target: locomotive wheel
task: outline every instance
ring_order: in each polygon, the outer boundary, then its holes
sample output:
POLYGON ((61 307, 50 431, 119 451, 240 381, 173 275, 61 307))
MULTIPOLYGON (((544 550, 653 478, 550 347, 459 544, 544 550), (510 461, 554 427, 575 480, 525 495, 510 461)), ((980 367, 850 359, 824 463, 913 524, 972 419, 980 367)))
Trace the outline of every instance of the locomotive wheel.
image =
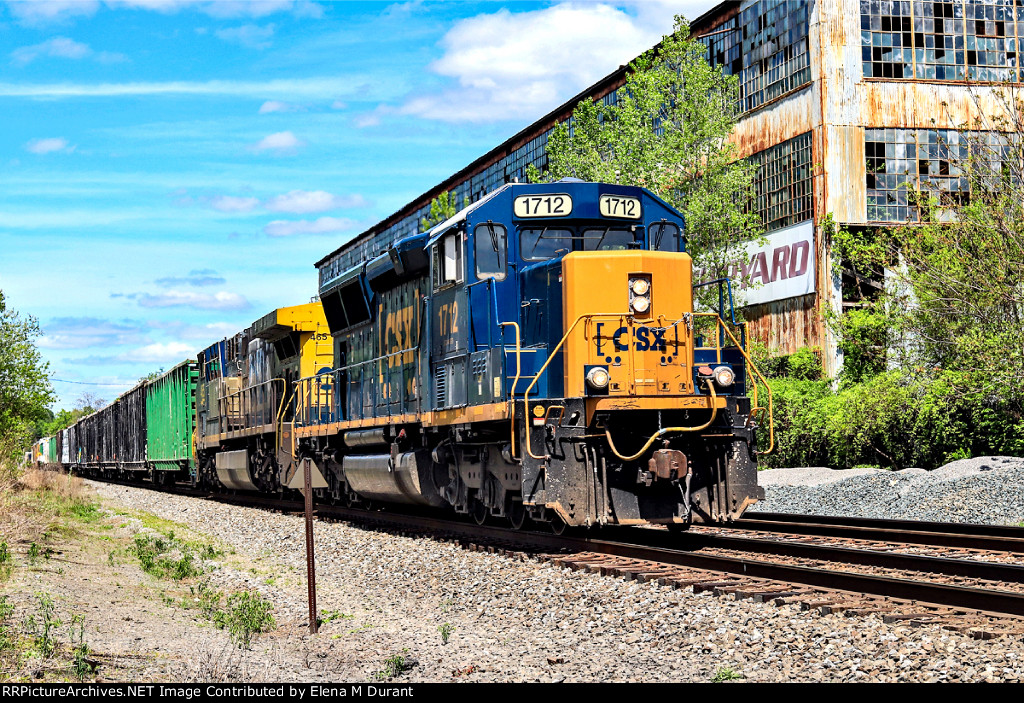
POLYGON ((565 532, 567 526, 564 520, 556 513, 552 513, 552 517, 549 523, 548 523, 553 533, 559 536, 565 532))
POLYGON ((511 527, 516 530, 521 530, 526 521, 526 510, 521 501, 511 500, 508 512, 508 517, 511 527))
POLYGON ((489 512, 488 507, 478 500, 474 500, 471 505, 470 512, 476 524, 482 526, 486 523, 489 512))

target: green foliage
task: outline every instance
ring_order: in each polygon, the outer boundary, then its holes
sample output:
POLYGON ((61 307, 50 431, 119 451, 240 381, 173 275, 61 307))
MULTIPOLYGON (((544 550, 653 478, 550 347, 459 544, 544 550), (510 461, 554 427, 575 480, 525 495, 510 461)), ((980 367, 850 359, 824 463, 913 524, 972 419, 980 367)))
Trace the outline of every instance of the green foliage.
POLYGON ((38 544, 34 541, 30 543, 30 545, 27 554, 30 564, 35 564, 41 554, 41 550, 38 544))
POLYGON ((25 629, 33 639, 35 647, 43 658, 51 657, 57 652, 58 642, 55 636, 55 630, 61 625, 61 621, 55 617, 55 606, 52 597, 45 593, 37 593, 38 609, 38 618, 35 614, 28 616, 25 621, 25 629))
POLYGON ((779 377, 771 381, 775 411, 776 451, 763 457, 763 467, 822 466, 849 468, 860 465, 874 465, 894 469, 917 467, 931 469, 960 458, 989 454, 1024 454, 1024 421, 1009 400, 980 391, 972 374, 944 371, 908 375, 896 370, 878 374, 860 382, 846 382, 836 389, 828 382, 779 377))
POLYGON ((401 653, 385 659, 383 669, 374 673, 375 680, 382 680, 400 677, 406 671, 412 668, 413 665, 411 661, 407 659, 408 649, 403 649, 401 653))
POLYGON ((441 636, 443 644, 447 644, 448 640, 456 628, 449 623, 446 622, 438 627, 439 632, 441 636))
POLYGON ((71 624, 72 654, 72 673, 81 681, 95 673, 95 667, 88 659, 91 652, 89 645, 85 642, 84 629, 84 618, 79 615, 73 615, 71 624))
POLYGON ((337 610, 331 610, 327 611, 322 611, 319 617, 319 623, 324 624, 332 622, 339 619, 354 619, 355 615, 351 614, 347 614, 337 610))
POLYGON ((267 632, 277 626, 272 613, 273 605, 256 592, 245 591, 232 594, 226 599, 225 609, 214 612, 213 619, 218 628, 227 630, 233 643, 241 649, 250 649, 253 638, 257 633, 267 632))
POLYGON ((178 581, 200 575, 203 571, 201 566, 196 561, 195 553, 190 545, 175 540, 172 532, 167 536, 148 534, 137 534, 129 550, 138 560, 144 571, 158 578, 169 578, 178 581))
POLYGON ((47 417, 46 406, 55 398, 49 379, 49 366, 43 361, 33 341, 41 334, 38 322, 30 316, 22 317, 14 311, 7 308, 2 291, 0 291, 0 473, 4 470, 10 471, 18 456, 27 449, 34 437, 36 424, 47 417))
POLYGON ((9 628, 9 620, 14 611, 14 606, 8 600, 8 595, 0 596, 0 653, 4 652, 14 647, 15 643, 15 637, 9 628))
MULTIPOLYGON (((420 232, 424 232, 454 216, 458 210, 456 200, 453 192, 449 191, 444 191, 431 201, 429 215, 421 219, 420 224, 420 232)), ((469 201, 468 197, 464 197, 462 207, 463 209, 469 205, 469 201)))
POLYGON ((9 576, 14 564, 12 555, 9 549, 8 543, 5 541, 0 541, 0 578, 5 579, 9 576))
POLYGON ((739 680, 745 678, 742 673, 736 671, 730 668, 726 667, 717 670, 711 680, 712 683, 718 683, 735 680, 739 680))
MULTIPOLYGON (((686 19, 677 16, 674 30, 655 51, 649 51, 629 65, 625 86, 617 91, 617 103, 606 106, 584 99, 574 110, 571 122, 557 125, 548 141, 549 171, 546 177, 552 180, 568 177, 647 187, 685 214, 695 268, 704 272, 703 278, 711 280, 725 275, 741 244, 762 235, 762 224, 753 209, 742 207, 752 199, 752 181, 757 166, 737 159, 736 147, 727 141, 739 117, 738 80, 709 65, 704 44, 691 37, 686 19)), ((534 169, 529 175, 533 181, 541 177, 534 169)))

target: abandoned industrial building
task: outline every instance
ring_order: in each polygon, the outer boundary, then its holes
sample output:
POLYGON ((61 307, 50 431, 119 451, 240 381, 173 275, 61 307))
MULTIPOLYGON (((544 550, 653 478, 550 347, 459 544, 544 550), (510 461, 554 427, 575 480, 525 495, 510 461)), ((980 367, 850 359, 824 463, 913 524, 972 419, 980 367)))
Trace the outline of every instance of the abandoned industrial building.
MULTIPOLYGON (((708 46, 708 61, 739 78, 742 116, 732 136, 740 156, 759 164, 754 205, 767 231, 767 244, 748 249, 749 264, 738 268, 739 275, 759 276, 762 285, 747 290, 745 315, 751 334, 782 354, 810 345, 822 349, 826 372, 834 373, 842 361, 822 319, 825 308, 841 311, 843 302, 822 225, 828 218, 838 226, 861 227, 913 221, 918 215, 910 192, 924 182, 937 189, 954 192, 967 186, 945 152, 962 126, 980 114, 996 111, 996 85, 1023 80, 1018 58, 1024 51, 1024 0, 747 0, 721 3, 689 24, 692 34, 708 46)), ((612 101, 625 80, 626 68, 620 68, 440 183, 345 246, 349 251, 358 246, 367 260, 398 238, 415 233, 433 198, 450 190, 458 203, 475 200, 505 183, 524 180, 528 164, 545 169, 547 140, 554 125, 567 119, 581 99, 612 101)), ((327 256, 320 276, 333 275, 327 256)))

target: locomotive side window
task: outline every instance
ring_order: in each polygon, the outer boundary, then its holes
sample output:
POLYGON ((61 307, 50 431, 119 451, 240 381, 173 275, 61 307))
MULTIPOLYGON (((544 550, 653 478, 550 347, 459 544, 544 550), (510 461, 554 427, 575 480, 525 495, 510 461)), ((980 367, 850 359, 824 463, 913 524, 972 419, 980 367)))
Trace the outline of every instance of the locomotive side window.
POLYGON ((476 276, 481 280, 487 279, 504 280, 506 276, 507 260, 507 234, 504 226, 490 222, 476 226, 474 233, 474 249, 476 276))
POLYGON ((673 223, 662 221, 650 225, 648 229, 649 237, 648 235, 649 248, 654 250, 674 252, 682 251, 680 232, 678 226, 673 223))
POLYGON ((634 235, 630 227, 607 227, 603 228, 586 229, 583 233, 583 249, 588 251, 601 250, 623 250, 630 249, 634 242, 634 235))
POLYGON ((572 230, 557 228, 525 228, 520 231, 520 248, 523 259, 530 261, 541 261, 550 259, 561 254, 565 254, 573 250, 573 245, 576 235, 572 230))
POLYGON ((437 290, 464 280, 464 263, 462 239, 457 232, 443 237, 433 246, 433 289, 437 290))

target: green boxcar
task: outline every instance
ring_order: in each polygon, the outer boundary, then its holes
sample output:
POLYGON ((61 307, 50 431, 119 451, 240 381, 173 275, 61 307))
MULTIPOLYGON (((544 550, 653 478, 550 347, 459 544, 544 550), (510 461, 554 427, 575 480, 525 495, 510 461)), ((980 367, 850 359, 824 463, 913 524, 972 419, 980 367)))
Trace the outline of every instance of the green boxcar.
POLYGON ((155 471, 187 471, 189 476, 195 476, 195 463, 193 450, 195 414, 195 393, 198 376, 198 367, 195 361, 186 361, 176 366, 148 385, 146 391, 147 435, 147 460, 155 471))
POLYGON ((59 459, 57 452, 57 441, 56 436, 48 438, 48 450, 47 463, 56 463, 59 459))

